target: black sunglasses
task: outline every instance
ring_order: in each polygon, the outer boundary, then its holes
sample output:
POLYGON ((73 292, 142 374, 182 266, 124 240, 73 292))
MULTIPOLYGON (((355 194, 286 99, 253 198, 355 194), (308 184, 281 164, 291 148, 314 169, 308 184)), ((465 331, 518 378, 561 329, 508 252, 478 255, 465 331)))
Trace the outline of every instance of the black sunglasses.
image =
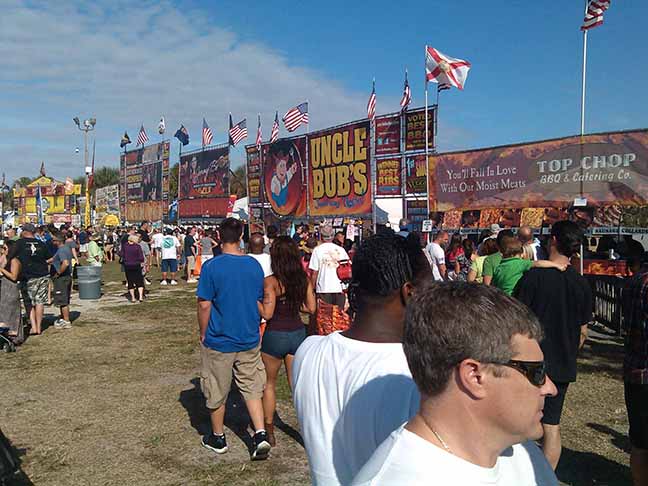
POLYGON ((498 364, 512 368, 520 372, 534 385, 539 387, 545 384, 547 376, 545 361, 530 361, 510 360, 506 363, 496 363, 498 364))

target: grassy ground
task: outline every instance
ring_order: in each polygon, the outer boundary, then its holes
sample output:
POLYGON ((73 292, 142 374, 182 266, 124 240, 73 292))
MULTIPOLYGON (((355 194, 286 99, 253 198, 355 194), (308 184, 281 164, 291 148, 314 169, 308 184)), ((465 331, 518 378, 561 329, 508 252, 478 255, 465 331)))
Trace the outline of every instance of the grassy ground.
MULTIPOLYGON (((32 338, 15 354, 0 355, 3 388, 0 394, 0 426, 20 452, 24 470, 29 479, 18 484, 55 485, 262 485, 266 486, 309 484, 308 469, 285 377, 281 380, 278 392, 278 445, 267 462, 250 463, 247 447, 247 414, 240 396, 233 392, 228 403, 227 422, 230 453, 218 457, 199 446, 200 437, 210 426, 198 380, 199 358, 193 287, 181 282, 178 287, 160 287, 155 278, 147 303, 127 304, 117 265, 104 266, 104 296, 99 302, 74 300, 75 328, 62 332, 48 327, 43 336, 32 338)), ((623 350, 618 340, 599 337, 588 340, 580 364, 579 381, 569 389, 564 417, 564 454, 557 474, 565 485, 629 485, 627 426, 620 370, 623 350)))

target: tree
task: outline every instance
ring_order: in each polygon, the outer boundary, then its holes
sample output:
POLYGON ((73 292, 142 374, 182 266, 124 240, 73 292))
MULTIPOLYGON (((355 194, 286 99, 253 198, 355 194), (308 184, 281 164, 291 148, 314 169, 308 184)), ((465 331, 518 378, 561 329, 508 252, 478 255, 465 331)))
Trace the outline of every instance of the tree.
POLYGON ((112 167, 101 167, 95 171, 94 178, 94 188, 102 188, 107 186, 114 185, 119 183, 119 169, 112 167))
POLYGON ((12 187, 16 187, 17 185, 21 187, 25 187, 32 182, 33 179, 29 177, 24 176, 15 180, 12 187))
POLYGON ((231 172, 230 185, 230 194, 236 194, 238 199, 247 196, 246 177, 246 171, 245 166, 240 166, 231 172))
POLYGON ((175 163, 170 169, 169 178, 169 201, 172 201, 178 197, 178 186, 179 168, 179 164, 175 163))

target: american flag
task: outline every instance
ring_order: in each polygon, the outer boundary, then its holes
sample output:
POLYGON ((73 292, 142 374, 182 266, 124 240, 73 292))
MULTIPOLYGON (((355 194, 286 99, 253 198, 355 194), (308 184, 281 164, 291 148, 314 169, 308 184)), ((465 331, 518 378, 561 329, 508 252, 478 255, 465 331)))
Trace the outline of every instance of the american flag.
POLYGON ((248 134, 246 123, 246 119, 243 119, 238 123, 230 128, 229 133, 231 140, 231 144, 234 146, 244 139, 247 138, 248 134))
POLYGON ((261 128, 260 115, 258 115, 258 127, 257 131, 256 142, 255 143, 258 150, 260 151, 262 143, 262 132, 261 128))
POLYGON ((437 92, 440 92, 444 90, 449 90, 453 86, 447 83, 439 83, 438 87, 437 88, 437 92))
POLYGON ((603 23, 603 14, 610 6, 610 0, 590 0, 587 5, 587 9, 583 24, 581 27, 581 30, 585 31, 592 28, 597 26, 603 23))
POLYGON ((369 119, 372 120, 375 118, 376 104, 375 81, 374 79, 372 86, 372 91, 367 104, 367 114, 369 119))
POLYGON ((302 124, 309 124, 308 109, 308 102, 305 102, 295 107, 294 107, 287 111, 283 118, 284 124, 286 128, 289 132, 293 132, 302 124))
POLYGON ((142 124, 137 139, 137 144, 135 145, 141 145, 143 146, 147 141, 148 143, 149 139, 147 135, 143 126, 142 124))
POLYGON ((203 118, 202 139, 202 145, 204 146, 209 145, 212 143, 213 137, 212 131, 206 122, 205 118, 203 118))
POLYGON ((276 112, 275 119, 271 130, 270 143, 275 143, 279 136, 279 127, 278 112, 276 112))
POLYGON ((404 89, 402 98, 400 102, 401 110, 403 111, 407 110, 408 107, 411 101, 411 92, 410 87, 408 82, 407 69, 405 73, 405 78, 404 89))

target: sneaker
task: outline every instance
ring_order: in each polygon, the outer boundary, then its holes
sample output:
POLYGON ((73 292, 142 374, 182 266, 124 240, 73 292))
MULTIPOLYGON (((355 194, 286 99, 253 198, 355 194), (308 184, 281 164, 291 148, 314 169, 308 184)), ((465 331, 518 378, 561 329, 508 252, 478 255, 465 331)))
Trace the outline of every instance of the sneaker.
POLYGON ((204 447, 217 453, 218 454, 223 454, 227 452, 228 448, 224 434, 219 436, 212 433, 203 437, 201 442, 204 447))
POLYGON ((55 328, 59 328, 62 324, 63 319, 59 318, 55 320, 54 324, 53 324, 55 328))
POLYGON ((166 280, 162 280, 160 283, 160 285, 164 285, 165 286, 167 285, 167 281, 166 280))
POLYGON ((197 283, 197 280, 192 278, 192 279, 187 280, 187 283, 197 283))
POLYGON ((144 281, 146 285, 151 285, 151 281, 149 281, 149 280, 145 278, 144 281))
POLYGON ((268 441, 268 437, 266 431, 260 431, 255 434, 253 440, 253 444, 254 448, 251 459, 254 461, 266 460, 270 452, 271 446, 268 441))
POLYGON ((72 327, 71 322, 61 319, 59 319, 55 324, 55 328, 58 329, 71 329, 72 327))
POLYGON ((175 280, 171 280, 170 285, 178 285, 177 281, 175 280))

